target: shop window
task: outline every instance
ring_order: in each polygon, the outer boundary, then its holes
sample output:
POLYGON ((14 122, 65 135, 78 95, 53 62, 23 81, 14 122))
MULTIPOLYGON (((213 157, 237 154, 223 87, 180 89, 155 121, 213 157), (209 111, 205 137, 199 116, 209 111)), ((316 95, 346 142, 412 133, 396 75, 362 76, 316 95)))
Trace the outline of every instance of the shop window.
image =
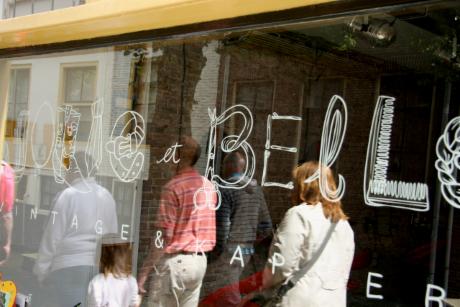
MULTIPOLYGON (((16 189, 17 198, 23 200, 15 219, 14 260, 6 271, 13 275, 22 294, 33 297, 32 306, 73 306, 86 303, 88 284, 96 271, 75 270, 75 259, 88 259, 83 265, 96 269, 99 244, 106 234, 133 244, 133 274, 150 271, 151 286, 143 302, 154 304, 157 294, 172 293, 168 286, 181 280, 161 279, 148 259, 156 249, 169 250, 172 257, 208 252, 206 273, 201 272, 200 306, 228 306, 262 285, 263 267, 278 271, 283 259, 270 253, 273 236, 283 225, 282 218, 294 205, 304 206, 295 194, 304 178, 293 178, 293 167, 322 157, 346 189, 341 201, 355 237, 355 253, 347 288, 348 306, 422 306, 430 297, 434 304, 444 290, 447 297, 460 298, 460 231, 460 216, 452 213, 460 207, 458 193, 460 119, 457 98, 460 91, 458 5, 428 5, 407 10, 386 9, 384 13, 368 12, 369 16, 350 16, 254 31, 188 39, 148 42, 58 53, 5 60, 11 69, 8 119, 19 122, 22 109, 29 109, 44 135, 32 131, 24 159, 7 160, 25 162, 25 170, 17 163, 12 163, 16 173, 25 172, 16 189), (67 108, 78 122, 77 137, 58 141, 57 131, 62 131, 62 110, 67 108), (96 166, 89 175, 62 166, 59 159, 72 159, 73 150, 94 156, 94 164, 84 157, 79 166, 96 166), (194 168, 200 175, 193 187, 179 185, 190 172, 188 162, 197 157, 195 147, 181 137, 190 135, 201 147, 201 158, 194 168), (210 237, 195 238, 186 243, 171 237, 174 230, 188 234, 209 231, 210 237), (92 122, 91 106, 104 97, 104 110, 101 122, 92 122), (213 190, 202 176, 219 186, 221 208, 212 208, 213 190), (30 80, 29 73, 45 78, 49 88, 30 80), (29 151, 39 152, 45 143, 43 158, 36 161, 29 151), (62 194, 59 212, 53 215, 52 204, 62 194), (35 257, 28 268, 25 264, 24 249, 35 257), (198 215, 214 216, 208 209, 218 209, 215 222, 198 215), (98 133, 97 143, 87 142, 90 131, 98 133), (178 229, 195 220, 197 228, 178 229), (95 176, 96 182, 85 182, 85 176, 95 176), (71 276, 76 282, 69 285, 63 284, 71 276), (39 270, 52 259, 49 270, 39 270), (49 253, 46 243, 57 248, 49 253), (45 66, 47 75, 36 70, 45 66)), ((337 277, 324 265, 324 286, 344 289, 348 274, 337 277)), ((307 242, 310 235, 324 233, 304 229, 297 224, 292 241, 307 242)), ((317 196, 337 199, 327 191, 336 188, 314 178, 317 196)), ((297 245, 296 254, 308 260, 310 248, 324 246, 320 240, 309 245, 297 245)), ((276 254, 289 257, 287 245, 276 254)), ((11 152, 19 142, 7 140, 11 152)), ((12 121, 10 135, 19 130, 12 121)), ((316 197, 306 202, 316 207, 316 197)), ((298 306, 310 306, 300 298, 298 306)), ((329 253, 331 244, 323 252, 329 253)))

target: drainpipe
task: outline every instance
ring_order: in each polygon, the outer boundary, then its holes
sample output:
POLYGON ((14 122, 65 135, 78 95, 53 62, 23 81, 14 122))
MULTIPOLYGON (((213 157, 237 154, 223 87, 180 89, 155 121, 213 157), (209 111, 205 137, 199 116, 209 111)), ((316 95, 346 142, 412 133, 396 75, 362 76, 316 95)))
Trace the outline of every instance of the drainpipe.
MULTIPOLYGON (((431 240, 430 262, 429 267, 429 273, 428 282, 432 284, 434 283, 436 267, 437 245, 438 239, 439 217, 440 213, 441 197, 441 189, 440 182, 436 179, 436 187, 433 206, 433 218, 431 240)), ((451 96, 451 92, 452 84, 450 80, 446 80, 445 87, 443 105, 441 127, 441 131, 443 131, 448 123, 449 115, 449 111, 451 96)))

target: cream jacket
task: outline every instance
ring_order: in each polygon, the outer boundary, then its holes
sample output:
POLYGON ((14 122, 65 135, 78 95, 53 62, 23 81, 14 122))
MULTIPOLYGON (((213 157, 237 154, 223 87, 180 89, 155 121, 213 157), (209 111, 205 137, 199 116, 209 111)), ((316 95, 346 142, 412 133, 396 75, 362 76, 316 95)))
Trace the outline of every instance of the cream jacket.
MULTIPOLYGON (((321 255, 309 270, 283 298, 281 306, 286 307, 339 307, 346 306, 346 287, 349 276, 355 248, 353 231, 347 221, 342 220, 337 225, 321 255)), ((288 210, 277 231, 271 247, 268 268, 273 270, 273 263, 277 264, 272 282, 277 283, 284 281, 300 268, 305 267, 314 256, 325 238, 331 225, 331 221, 324 216, 322 206, 319 202, 317 205, 311 205, 301 204, 288 210), (274 252, 280 254, 274 256, 274 252)))

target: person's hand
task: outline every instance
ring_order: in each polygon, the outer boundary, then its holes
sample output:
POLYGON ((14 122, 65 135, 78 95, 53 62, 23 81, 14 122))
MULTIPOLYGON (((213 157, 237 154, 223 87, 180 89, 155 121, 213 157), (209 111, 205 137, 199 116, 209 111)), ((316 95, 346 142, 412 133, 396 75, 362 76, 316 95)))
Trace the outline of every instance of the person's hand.
POLYGON ((148 274, 143 274, 141 273, 138 278, 138 290, 141 295, 143 295, 147 293, 146 289, 144 288, 145 286, 145 284, 148 278, 148 274))
POLYGON ((10 256, 11 251, 11 247, 10 244, 7 244, 2 247, 2 250, 3 258, 0 262, 0 266, 2 266, 6 263, 10 256))
POLYGON ((243 307, 255 297, 256 293, 257 292, 252 292, 248 294, 243 297, 240 302, 237 306, 238 307, 243 307))
POLYGON ((4 246, 3 245, 3 250, 5 254, 5 259, 6 261, 9 257, 11 252, 11 246, 12 245, 8 244, 4 246))

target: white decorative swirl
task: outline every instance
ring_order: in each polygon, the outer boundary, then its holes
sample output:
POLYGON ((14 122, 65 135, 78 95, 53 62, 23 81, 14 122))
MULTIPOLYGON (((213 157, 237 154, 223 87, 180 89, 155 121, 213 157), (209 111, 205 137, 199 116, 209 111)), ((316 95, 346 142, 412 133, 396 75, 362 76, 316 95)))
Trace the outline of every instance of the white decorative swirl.
POLYGON ((405 199, 410 200, 423 201, 428 193, 427 189, 427 185, 422 183, 418 183, 404 182, 392 180, 388 181, 376 180, 370 180, 369 187, 371 194, 381 195, 385 197, 391 197, 405 199))
POLYGON ((438 178, 441 184, 441 192, 445 200, 451 205, 456 208, 460 208, 460 184, 456 178, 457 172, 460 167, 460 116, 451 120, 447 125, 443 133, 438 140, 436 148, 436 153, 438 158, 435 163, 435 166, 438 172, 438 178))

